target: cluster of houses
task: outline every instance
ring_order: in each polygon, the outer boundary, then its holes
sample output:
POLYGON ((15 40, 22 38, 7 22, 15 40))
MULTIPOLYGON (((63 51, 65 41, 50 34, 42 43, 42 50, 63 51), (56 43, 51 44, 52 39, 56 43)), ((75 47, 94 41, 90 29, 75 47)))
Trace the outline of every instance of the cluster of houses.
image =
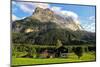
POLYGON ((63 58, 67 57, 68 49, 63 46, 60 47, 56 49, 42 49, 40 52, 40 57, 38 58, 57 58, 59 57, 63 58))

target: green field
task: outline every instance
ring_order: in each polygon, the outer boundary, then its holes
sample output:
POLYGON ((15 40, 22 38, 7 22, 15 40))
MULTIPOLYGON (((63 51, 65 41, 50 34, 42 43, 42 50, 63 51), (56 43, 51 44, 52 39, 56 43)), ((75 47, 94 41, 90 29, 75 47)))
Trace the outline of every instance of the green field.
POLYGON ((33 59, 35 58, 16 58, 12 57, 12 64, 13 66, 17 66, 18 64, 18 66, 23 65, 31 65, 42 64, 46 64, 59 63, 63 63, 72 62, 76 62, 89 61, 95 61, 95 54, 91 52, 87 52, 89 53, 84 53, 82 57, 79 59, 78 58, 74 53, 68 54, 68 57, 66 58, 52 58, 46 59, 48 58, 44 59, 41 59, 37 58, 33 59))

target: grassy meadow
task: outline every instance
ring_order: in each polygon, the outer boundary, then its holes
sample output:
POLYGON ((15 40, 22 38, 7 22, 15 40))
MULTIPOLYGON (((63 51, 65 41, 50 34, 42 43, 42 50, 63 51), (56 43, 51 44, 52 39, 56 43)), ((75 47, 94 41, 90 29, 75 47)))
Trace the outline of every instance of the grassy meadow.
POLYGON ((84 53, 82 57, 80 57, 80 59, 73 53, 68 54, 67 58, 47 58, 43 59, 37 58, 18 58, 12 57, 12 66, 16 66, 25 65, 31 65, 44 64, 48 64, 61 63, 65 63, 74 62, 78 62, 91 61, 95 61, 96 60, 95 57, 95 53, 89 52, 88 53, 84 53))

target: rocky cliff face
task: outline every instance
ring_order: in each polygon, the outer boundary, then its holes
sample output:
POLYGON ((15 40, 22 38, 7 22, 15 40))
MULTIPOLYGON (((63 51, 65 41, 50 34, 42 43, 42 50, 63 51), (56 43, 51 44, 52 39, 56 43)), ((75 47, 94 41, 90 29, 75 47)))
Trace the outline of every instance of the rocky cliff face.
POLYGON ((31 17, 31 18, 35 19, 33 18, 37 19, 42 22, 47 22, 53 19, 51 18, 54 18, 53 11, 52 11, 49 9, 44 9, 37 7, 35 10, 35 11, 31 17))
POLYGON ((44 9, 37 7, 32 16, 30 17, 34 19, 34 18, 39 20, 40 21, 44 23, 45 22, 53 22, 57 24, 59 26, 57 27, 64 28, 68 28, 74 31, 79 30, 83 30, 80 24, 78 24, 76 23, 80 21, 75 22, 77 21, 73 21, 75 20, 71 17, 60 17, 62 16, 55 14, 52 10, 48 9, 50 8, 44 9))

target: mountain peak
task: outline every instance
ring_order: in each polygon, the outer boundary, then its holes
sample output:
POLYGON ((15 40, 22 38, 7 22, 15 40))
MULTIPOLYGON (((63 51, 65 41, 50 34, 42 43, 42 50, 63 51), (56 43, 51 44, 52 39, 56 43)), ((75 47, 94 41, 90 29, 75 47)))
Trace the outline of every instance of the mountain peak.
POLYGON ((44 10, 43 9, 43 8, 38 7, 34 9, 36 10, 32 13, 35 14, 33 13, 37 13, 44 10))
POLYGON ((51 21, 54 17, 52 16, 54 16, 54 12, 48 8, 44 9, 39 7, 37 7, 34 12, 32 16, 32 18, 38 19, 40 21, 44 23, 45 22, 51 21))
POLYGON ((38 19, 39 21, 43 23, 48 22, 52 22, 57 24, 59 26, 57 27, 64 28, 68 28, 74 31, 78 30, 82 30, 82 29, 81 25, 76 23, 76 21, 73 21, 75 20, 71 18, 73 17, 69 17, 69 16, 65 18, 59 15, 60 14, 54 14, 56 13, 51 10, 52 9, 47 8, 45 9, 38 7, 37 7, 34 12, 32 16, 32 18, 38 19))
POLYGON ((37 13, 46 14, 53 14, 53 11, 48 8, 45 9, 38 7, 36 8, 35 9, 35 10, 33 14, 37 13))

